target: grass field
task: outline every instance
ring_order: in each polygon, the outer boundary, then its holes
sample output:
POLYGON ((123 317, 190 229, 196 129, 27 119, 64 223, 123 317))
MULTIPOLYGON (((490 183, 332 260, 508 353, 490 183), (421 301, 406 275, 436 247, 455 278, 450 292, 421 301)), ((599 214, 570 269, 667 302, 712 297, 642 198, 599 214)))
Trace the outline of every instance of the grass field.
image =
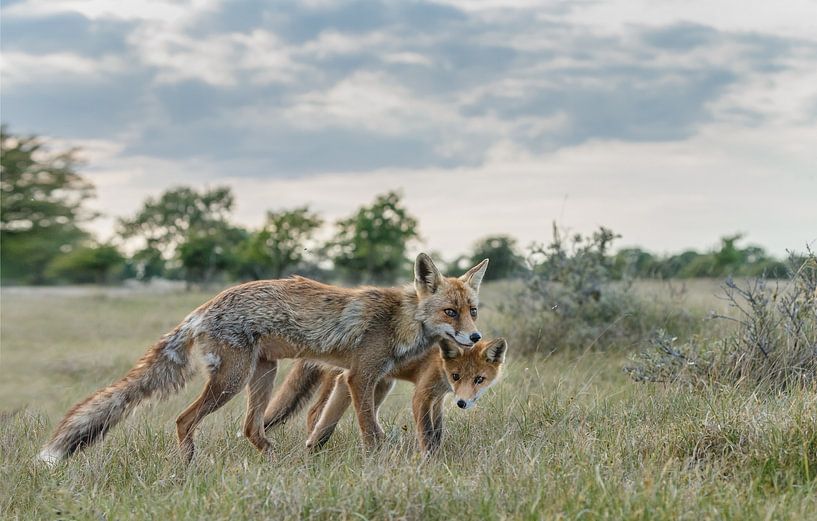
MULTIPOLYGON (((509 347, 507 377, 470 412, 447 406, 443 451, 430 461, 422 461, 416 452, 408 404, 412 388, 401 384, 387 401, 381 418, 390 440, 380 452, 366 456, 359 449, 357 429, 348 414, 325 450, 312 456, 304 451, 305 433, 301 419, 269 434, 277 450, 274 461, 265 460, 246 440, 236 437, 243 411, 243 395, 205 421, 198 435, 198 453, 191 467, 182 466, 177 454, 173 419, 201 388, 200 378, 168 402, 143 407, 99 444, 51 470, 34 462, 34 456, 68 406, 125 372, 145 348, 208 296, 203 293, 135 294, 94 292, 14 292, 3 292, 0 364, 0 517, 11 519, 240 519, 279 518, 362 519, 814 519, 817 512, 817 393, 809 390, 769 395, 725 388, 697 389, 632 383, 622 371, 627 359, 624 353, 559 354, 548 357, 520 357, 509 347)), ((686 302, 697 310, 724 305, 711 297, 714 284, 695 281, 686 302)), ((490 303, 502 297, 502 285, 485 288, 486 323, 492 323, 490 303)), ((659 291, 654 285, 644 285, 643 292, 659 291)))

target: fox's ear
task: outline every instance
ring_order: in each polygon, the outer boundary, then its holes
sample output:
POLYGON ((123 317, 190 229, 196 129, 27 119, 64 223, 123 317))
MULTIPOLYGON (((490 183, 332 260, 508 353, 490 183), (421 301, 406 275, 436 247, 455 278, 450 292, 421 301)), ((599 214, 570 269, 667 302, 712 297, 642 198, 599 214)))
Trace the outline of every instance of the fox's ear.
POLYGON ((420 253, 416 259, 414 268, 415 276, 415 288, 418 294, 431 294, 435 292, 439 286, 442 279, 442 275, 428 255, 424 253, 420 253))
POLYGON ((478 292, 480 287, 481 282, 489 264, 489 259, 486 258, 478 264, 473 267, 460 277, 460 280, 469 285, 474 291, 478 292))
POLYGON ((462 355, 462 351, 458 346, 451 342, 446 339, 441 339, 439 342, 441 352, 444 359, 454 359, 462 355))
POLYGON ((507 343, 505 339, 500 337, 490 341, 484 349, 483 353, 487 360, 492 363, 504 363, 506 351, 507 351, 507 343))

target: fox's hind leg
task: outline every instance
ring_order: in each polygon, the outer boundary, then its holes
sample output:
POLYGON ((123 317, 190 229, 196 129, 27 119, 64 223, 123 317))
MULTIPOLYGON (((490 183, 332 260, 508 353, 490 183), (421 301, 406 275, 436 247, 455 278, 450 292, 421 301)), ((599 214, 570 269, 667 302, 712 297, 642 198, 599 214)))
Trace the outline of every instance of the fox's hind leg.
POLYGON ((194 452, 193 432, 204 417, 220 408, 238 393, 244 386, 252 372, 255 361, 255 354, 248 349, 246 351, 229 347, 221 349, 217 347, 212 350, 205 348, 207 364, 211 374, 208 381, 199 397, 179 415, 176 422, 177 426, 177 434, 182 455, 188 462, 192 459, 194 452), (229 357, 220 355, 229 352, 229 357))
POLYGON ((330 398, 335 387, 335 384, 339 375, 338 373, 333 372, 331 378, 324 378, 318 392, 318 398, 312 407, 308 411, 306 422, 308 436, 313 432, 330 398))
POLYGON ((264 433, 264 412, 270 400, 276 376, 278 364, 277 360, 269 360, 262 358, 257 363, 252 377, 247 385, 248 400, 247 409, 244 425, 244 434, 257 449, 263 453, 270 450, 271 446, 264 433))
POLYGON ((325 401, 319 417, 307 440, 306 445, 308 449, 317 449, 327 442, 351 401, 349 390, 346 381, 347 373, 343 372, 334 379, 334 386, 329 396, 325 401))

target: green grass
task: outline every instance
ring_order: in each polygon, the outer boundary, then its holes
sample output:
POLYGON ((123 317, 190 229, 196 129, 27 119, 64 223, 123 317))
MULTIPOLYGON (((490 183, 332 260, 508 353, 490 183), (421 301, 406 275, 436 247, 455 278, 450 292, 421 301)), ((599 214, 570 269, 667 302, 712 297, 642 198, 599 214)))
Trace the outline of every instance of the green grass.
MULTIPOLYGON (((194 464, 186 468, 177 458, 174 417, 200 390, 201 380, 194 381, 183 393, 166 402, 143 407, 102 442, 51 470, 33 462, 35 455, 62 414, 73 403, 124 373, 149 344, 207 297, 203 294, 58 296, 3 294, 0 374, 0 513, 10 519, 253 519, 264 518, 373 519, 813 519, 817 506, 817 394, 814 390, 767 396, 727 388, 692 391, 679 387, 635 384, 622 371, 626 353, 557 354, 548 358, 518 357, 510 345, 507 377, 470 412, 447 406, 443 451, 431 461, 422 461, 416 452, 408 405, 412 387, 401 384, 387 401, 382 419, 389 440, 381 451, 365 457, 359 448, 358 433, 348 414, 325 450, 312 456, 304 451, 305 433, 301 419, 270 433, 277 450, 273 462, 265 459, 237 434, 243 412, 243 395, 206 420, 198 433, 198 451, 194 464)), ((482 300, 502 298, 500 289, 488 287, 482 300)))

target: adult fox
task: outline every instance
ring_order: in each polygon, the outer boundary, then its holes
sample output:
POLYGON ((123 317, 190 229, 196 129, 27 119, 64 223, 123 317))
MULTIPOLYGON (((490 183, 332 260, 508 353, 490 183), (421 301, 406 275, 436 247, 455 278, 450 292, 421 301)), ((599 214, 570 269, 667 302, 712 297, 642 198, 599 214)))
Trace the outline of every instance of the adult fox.
POLYGON ((197 367, 193 360, 200 359, 210 376, 200 396, 176 419, 180 450, 188 462, 194 454, 193 432, 202 419, 225 404, 246 386, 248 401, 243 433, 260 452, 272 448, 263 431, 263 413, 270 399, 279 358, 310 358, 348 369, 347 382, 365 445, 372 448, 383 436, 374 405, 375 385, 396 366, 421 356, 437 341, 446 337, 467 348, 481 339, 474 322, 477 315, 479 287, 488 264, 487 258, 458 278, 444 277, 426 254, 420 253, 414 264, 414 284, 401 288, 362 287, 348 290, 299 277, 251 282, 227 289, 189 314, 176 328, 162 337, 121 380, 93 394, 70 409, 38 457, 51 465, 101 438, 143 400, 178 391, 197 367))
MULTIPOLYGON (((443 421, 442 404, 444 396, 452 392, 458 407, 465 409, 472 407, 485 391, 500 379, 508 344, 502 337, 489 341, 482 339, 469 349, 463 349, 448 340, 440 340, 440 349, 431 349, 423 356, 397 366, 378 385, 375 392, 375 405, 377 409, 393 386, 393 379, 407 380, 415 384, 412 407, 418 442, 423 453, 432 453, 439 448, 442 437, 443 421)), ((313 395, 316 389, 320 388, 319 396, 307 416, 308 448, 321 447, 329 438, 350 403, 349 387, 346 383, 347 371, 307 360, 297 360, 265 412, 265 429, 285 422, 305 405, 313 395)))

